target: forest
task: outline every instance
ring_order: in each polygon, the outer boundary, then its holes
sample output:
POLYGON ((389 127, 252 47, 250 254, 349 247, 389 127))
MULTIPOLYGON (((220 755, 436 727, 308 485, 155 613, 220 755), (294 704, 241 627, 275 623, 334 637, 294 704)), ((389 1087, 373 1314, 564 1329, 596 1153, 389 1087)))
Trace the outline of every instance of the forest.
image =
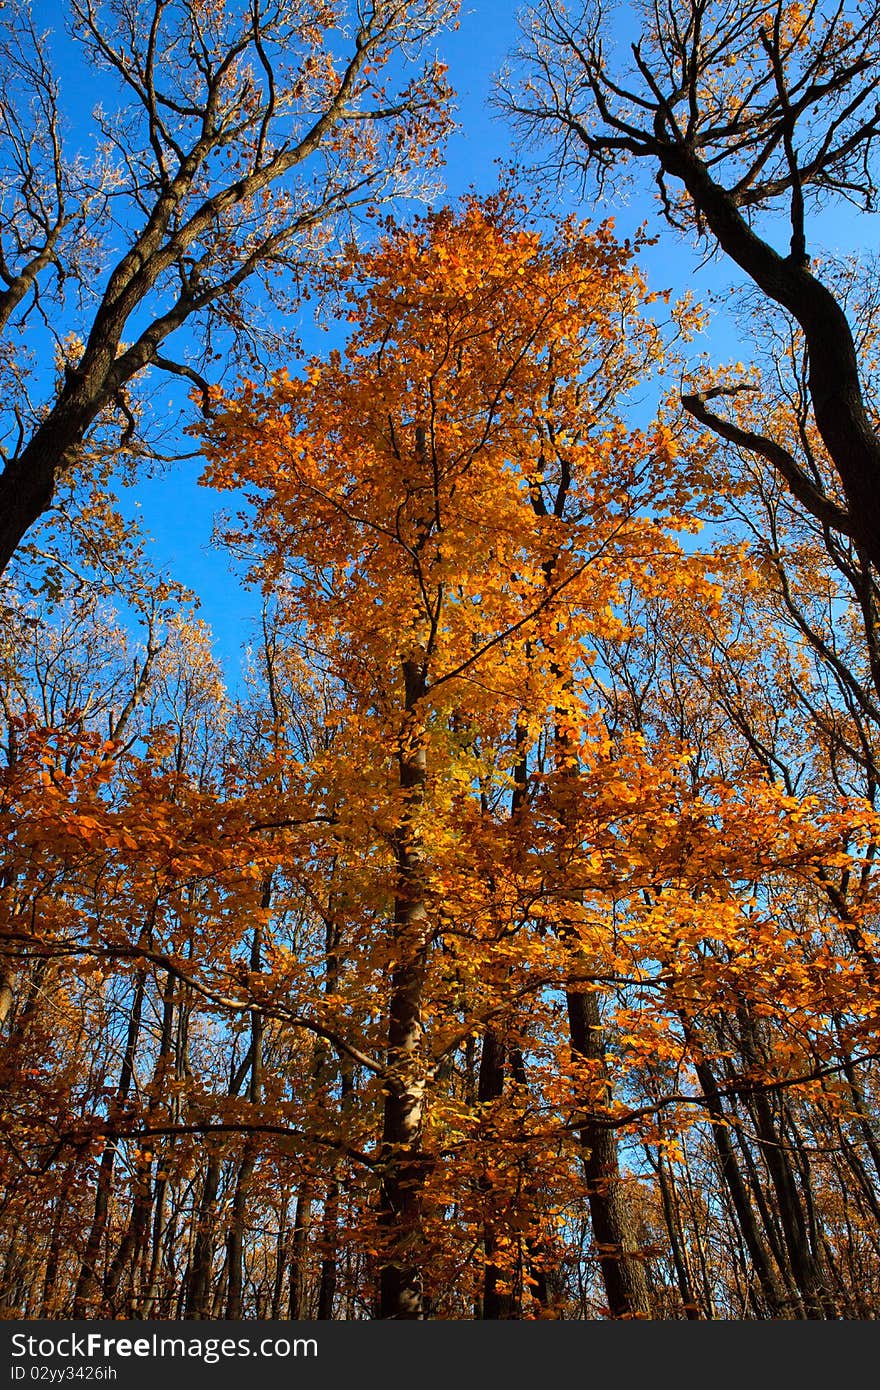
POLYGON ((465 19, 450 0, 7 0, 0 10, 0 1310, 4 1319, 870 1320, 880 1315, 880 290, 871 250, 843 256, 821 243, 832 215, 855 217, 869 245, 880 118, 880 5, 874 0, 533 0, 494 87, 493 108, 518 151, 460 198, 444 194, 444 160, 457 112, 443 45, 465 19), (217 504, 213 561, 224 584, 251 595, 251 636, 235 670, 214 641, 225 616, 163 564, 130 498, 140 479, 189 470, 217 504), (687 278, 663 284, 645 266, 657 244, 695 248, 737 305, 738 362, 687 278), (613 210, 635 196, 646 211, 639 232, 619 234, 613 210))

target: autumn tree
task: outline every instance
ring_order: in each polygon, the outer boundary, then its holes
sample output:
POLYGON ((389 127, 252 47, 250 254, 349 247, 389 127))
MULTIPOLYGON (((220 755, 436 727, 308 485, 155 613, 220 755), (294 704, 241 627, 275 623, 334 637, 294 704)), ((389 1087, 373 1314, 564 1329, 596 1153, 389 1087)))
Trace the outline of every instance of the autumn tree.
MULTIPOLYGON (((351 312, 358 325, 347 353, 223 403, 208 439, 211 483, 248 486, 254 514, 230 540, 253 557, 253 574, 276 596, 297 643, 338 682, 337 737, 314 782, 346 903, 339 942, 369 950, 370 971, 387 979, 378 1008, 383 1037, 370 1028, 354 1040, 382 1088, 375 1243, 380 1261, 380 1317, 424 1317, 433 1292, 440 1195, 450 1190, 438 1117, 452 1105, 437 1083, 474 1027, 482 1034, 477 1131, 466 1107, 455 1126, 475 1138, 489 1121, 500 1144, 517 1087, 535 1086, 580 1142, 593 1229, 612 1317, 640 1317, 651 1312, 635 1211, 637 1187, 621 1173, 614 1132, 630 1115, 609 1057, 599 999, 609 978, 630 983, 628 960, 660 960, 664 1015, 632 1007, 627 993, 605 1007, 632 1049, 670 1060, 700 1048, 686 1020, 711 996, 713 1013, 741 989, 761 993, 775 943, 728 902, 726 881, 765 854, 799 860, 837 841, 834 827, 799 839, 785 802, 760 776, 740 796, 729 787, 692 788, 682 745, 668 741, 645 760, 636 728, 609 739, 591 643, 626 641, 623 595, 679 589, 713 612, 718 590, 712 566, 739 563, 738 549, 708 562, 678 545, 674 532, 695 527, 672 433, 658 425, 644 433, 626 428, 617 411, 663 343, 658 328, 638 314, 645 286, 605 227, 591 236, 569 223, 544 246, 509 198, 391 231, 377 254, 354 261, 351 312), (562 990, 571 1027, 563 1044, 538 1001, 562 990), (714 964, 728 950, 738 961, 728 972, 714 964), (530 1024, 512 1001, 529 997, 530 1024), (639 1018, 639 1041, 622 1020, 639 1018)), ((486 1264, 485 1309, 511 1284, 510 1241, 497 1201, 517 1169, 496 1159, 479 1183, 486 1264)), ((540 1269, 540 1222, 523 1243, 524 1256, 540 1269)))
POLYGON ((573 10, 549 0, 528 11, 521 57, 525 70, 505 81, 502 99, 526 135, 540 141, 550 166, 596 180, 600 188, 623 178, 640 161, 654 176, 664 217, 676 229, 695 232, 704 245, 728 255, 767 299, 790 315, 803 332, 808 356, 807 380, 812 416, 834 470, 830 479, 815 472, 806 456, 770 432, 744 428, 718 412, 716 403, 737 390, 739 383, 686 393, 682 403, 698 420, 773 464, 800 505, 831 531, 853 539, 875 566, 880 562, 880 449, 847 310, 822 270, 809 234, 809 216, 831 200, 850 202, 867 211, 874 207, 878 115, 874 99, 880 50, 880 13, 875 6, 769 3, 689 3, 679 8, 638 5, 624 15, 597 2, 573 10), (788 244, 778 248, 775 238, 785 222, 788 244))
MULTIPOLYGON (((615 339, 617 315, 633 316, 645 290, 606 230, 589 239, 571 227, 545 252, 532 230, 517 228, 517 206, 502 199, 486 210, 470 206, 459 221, 444 213, 413 233, 394 232, 379 255, 357 262, 359 328, 346 357, 312 365, 306 380, 278 382, 274 394, 226 404, 211 441, 213 482, 247 482, 269 491, 258 511, 257 535, 267 539, 261 574, 326 570, 326 583, 288 586, 284 604, 318 654, 351 686, 349 775, 358 781, 337 792, 336 819, 349 823, 364 797, 375 803, 396 865, 387 945, 389 978, 379 1221, 385 1248, 380 1306, 384 1317, 422 1316, 423 1205, 430 1166, 423 1139, 432 1064, 426 1055, 425 1018, 443 912, 437 858, 458 779, 475 777, 503 727, 536 718, 575 660, 550 662, 528 655, 588 585, 591 613, 614 592, 611 571, 644 536, 633 498, 617 492, 627 478, 638 494, 663 488, 660 472, 650 483, 637 458, 642 442, 612 432, 607 447, 589 445, 596 470, 618 474, 594 485, 591 541, 582 557, 576 554, 578 531, 530 504, 544 484, 543 452, 558 449, 567 411, 603 400, 606 428, 614 401, 632 382, 637 337, 649 355, 656 350, 656 331, 644 322, 627 341, 615 339), (387 810, 381 810, 391 754, 398 784, 387 810), (609 528, 607 562, 600 529, 609 528)), ((484 769, 489 782, 503 773, 503 762, 484 769)))
POLYGON ((272 336, 248 290, 260 283, 269 303, 288 310, 297 303, 310 267, 342 219, 420 185, 419 168, 431 165, 448 122, 442 68, 429 57, 420 71, 413 56, 452 12, 451 4, 381 0, 355 8, 239 0, 209 5, 197 0, 74 0, 52 11, 67 35, 44 34, 28 0, 17 0, 3 10, 0 37, 4 98, 0 120, 3 179, 0 320, 3 329, 4 465, 0 478, 0 568, 5 567, 26 532, 50 505, 57 485, 87 441, 136 456, 163 448, 141 428, 144 403, 136 383, 152 367, 204 388, 223 356, 271 352, 272 336), (82 64, 99 105, 78 145, 68 131, 64 70, 82 64), (45 365, 54 348, 61 362, 54 385, 45 365), (181 345, 169 357, 165 344, 172 338, 181 345))

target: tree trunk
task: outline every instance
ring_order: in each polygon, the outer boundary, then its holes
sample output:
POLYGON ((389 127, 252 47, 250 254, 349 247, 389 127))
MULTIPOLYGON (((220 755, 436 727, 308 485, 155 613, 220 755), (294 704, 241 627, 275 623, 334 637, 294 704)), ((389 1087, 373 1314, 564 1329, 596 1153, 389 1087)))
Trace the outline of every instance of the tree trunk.
POLYGON ((681 1227, 674 1196, 674 1186, 666 1170, 666 1164, 662 1150, 658 1150, 656 1162, 656 1170, 667 1232, 683 1309, 688 1320, 700 1320, 701 1312, 694 1293, 681 1227))
MULTIPOLYGON (((780 1128, 775 1122, 768 1093, 758 1085, 750 1098, 757 1139, 776 1194, 776 1204, 791 1268, 808 1317, 814 1319, 837 1318, 834 1301, 827 1288, 825 1276, 810 1245, 806 1221, 788 1151, 780 1128)), ((754 1025, 745 1008, 738 1009, 740 1039, 746 1064, 758 1068, 764 1065, 754 1025)))
MULTIPOLYGON (((511 1319, 513 1302, 510 1292, 501 1292, 498 1285, 506 1276, 494 1261, 496 1246, 495 1224, 492 1215, 493 1196, 491 1182, 483 1178, 481 1185, 483 1191, 486 1213, 483 1224, 483 1234, 485 1263, 481 1315, 483 1320, 511 1319)), ((504 1041, 490 1028, 484 1032, 477 1086, 477 1100, 480 1105, 489 1104, 503 1094, 505 1050, 504 1041)))
POLYGON ((324 1200, 321 1240, 323 1252, 321 1261, 318 1300, 317 1319, 323 1321, 333 1319, 338 1280, 337 1269, 337 1257, 339 1210, 339 1187, 334 1166, 328 1182, 324 1200))
POLYGON ((213 1261, 215 1215, 223 1160, 217 1155, 212 1153, 209 1158, 199 1205, 194 1249, 186 1283, 186 1319, 203 1319, 208 1313, 211 1289, 211 1273, 213 1261))
POLYGON ((393 940, 395 956, 392 967, 380 1165, 379 1224, 383 1255, 379 1283, 379 1316, 383 1319, 419 1319, 425 1316, 420 1262, 422 1198, 425 1178, 425 1158, 421 1148, 425 1087, 421 1055, 421 1005, 429 945, 428 915, 422 885, 422 855, 417 833, 413 831, 412 820, 424 800, 427 769, 425 745, 413 712, 426 690, 424 669, 413 662, 404 662, 406 712, 399 756, 399 783, 407 803, 395 843, 398 877, 395 903, 393 940))
MULTIPOLYGON (((651 1318, 651 1303, 643 1260, 640 1255, 638 1233, 619 1168, 616 1139, 611 1129, 586 1115, 578 1130, 594 1239, 597 1250, 610 1313, 613 1318, 651 1318)), ((602 1078, 607 1101, 610 1097, 604 1060, 605 1045, 596 993, 566 993, 571 1046, 574 1053, 588 1061, 602 1078)))
POLYGON ((307 1283, 308 1240, 312 1216, 312 1198, 307 1184, 302 1185, 296 1199, 290 1263, 289 1318, 295 1321, 307 1320, 309 1315, 308 1282, 307 1283))

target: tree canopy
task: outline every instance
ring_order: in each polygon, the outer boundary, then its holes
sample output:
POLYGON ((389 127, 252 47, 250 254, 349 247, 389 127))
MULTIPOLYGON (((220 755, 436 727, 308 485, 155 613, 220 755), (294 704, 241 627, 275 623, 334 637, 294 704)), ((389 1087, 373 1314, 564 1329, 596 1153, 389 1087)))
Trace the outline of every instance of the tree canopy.
MULTIPOLYGON (((376 211, 430 168, 448 116, 439 59, 417 77, 399 68, 449 16, 444 7, 378 4, 347 18, 331 6, 71 2, 72 36, 131 88, 106 128, 106 169, 44 180, 59 100, 44 41, 24 8, 9 21, 5 62, 45 98, 2 106, 19 172, 3 242, 9 289, 42 257, 9 315, 19 443, 7 461, 9 478, 106 371, 54 469, 55 503, 8 560, 0 641, 0 1297, 5 1317, 170 1319, 872 1320, 880 1309, 879 682, 875 552, 817 402, 816 338, 808 317, 754 276, 755 364, 704 368, 694 355, 708 316, 689 294, 649 287, 642 262, 650 240, 537 203, 517 171, 451 205, 376 211), (138 375, 148 365, 192 387, 187 441, 223 504, 216 544, 260 599, 260 620, 237 683, 217 660, 199 599, 159 566, 119 495, 133 458, 159 452, 138 375), (340 328, 327 352, 308 351, 289 315, 308 293, 340 328), (98 233, 128 249, 94 286, 85 266, 98 233), (57 375, 17 347, 37 324, 57 375), (335 215, 362 204, 372 231, 359 237, 335 215), (161 342, 187 321, 190 339, 173 362, 161 342), (277 270, 280 301, 244 295, 277 270), (220 341, 240 347, 235 380, 216 356, 220 341), (63 335, 75 310, 93 325, 77 345, 63 335)), ((711 212, 831 306, 847 330, 864 418, 874 397, 876 292, 869 272, 772 250, 765 205, 785 198, 796 237, 811 197, 869 189, 871 16, 715 4, 647 13, 628 88, 608 64, 599 15, 539 6, 527 22, 530 64, 507 99, 562 142, 553 157, 612 174, 624 153, 660 168, 664 213, 726 246, 711 212)))

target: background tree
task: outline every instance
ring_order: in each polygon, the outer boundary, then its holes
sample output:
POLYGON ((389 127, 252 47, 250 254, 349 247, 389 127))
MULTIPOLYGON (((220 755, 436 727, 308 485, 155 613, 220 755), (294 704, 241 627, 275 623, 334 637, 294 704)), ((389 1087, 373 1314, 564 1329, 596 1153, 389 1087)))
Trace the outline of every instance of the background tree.
POLYGON ((43 35, 28 0, 13 0, 0 15, 0 65, 4 92, 0 118, 0 329, 3 333, 3 470, 0 474, 0 570, 45 508, 87 437, 99 435, 135 456, 144 448, 132 385, 148 367, 159 367, 201 387, 227 352, 256 361, 275 337, 247 287, 259 279, 265 302, 288 311, 297 303, 310 267, 343 217, 420 187, 419 167, 431 165, 448 122, 442 68, 429 57, 420 71, 413 57, 455 8, 449 0, 377 0, 348 10, 287 0, 225 0, 217 6, 189 0, 77 0, 51 9, 67 28, 66 40, 43 35), (85 64, 96 100, 90 140, 70 149, 62 69, 85 64), (57 349, 60 379, 50 385, 45 363, 57 349), (164 344, 176 333, 181 345, 175 360, 163 354, 164 344))
POLYGON ((637 3, 626 15, 595 0, 572 13, 556 0, 547 0, 526 12, 522 79, 515 71, 503 85, 502 99, 525 135, 538 140, 552 167, 590 176, 603 188, 641 160, 652 170, 666 220, 727 254, 769 300, 783 308, 801 328, 808 357, 807 381, 813 418, 835 473, 823 478, 775 437, 755 430, 745 432, 708 404, 738 389, 730 385, 684 396, 683 404, 698 420, 773 463, 800 504, 824 525, 854 540, 875 566, 880 562, 880 447, 845 306, 816 267, 808 235, 808 215, 832 199, 845 199, 868 211, 875 203, 874 164, 880 121, 875 99, 880 51, 880 12, 875 5, 843 6, 751 0, 744 7, 724 0, 689 0, 683 7, 637 3), (784 215, 788 225, 788 246, 777 250, 772 242, 784 215), (630 23, 634 41, 617 39, 630 23))

